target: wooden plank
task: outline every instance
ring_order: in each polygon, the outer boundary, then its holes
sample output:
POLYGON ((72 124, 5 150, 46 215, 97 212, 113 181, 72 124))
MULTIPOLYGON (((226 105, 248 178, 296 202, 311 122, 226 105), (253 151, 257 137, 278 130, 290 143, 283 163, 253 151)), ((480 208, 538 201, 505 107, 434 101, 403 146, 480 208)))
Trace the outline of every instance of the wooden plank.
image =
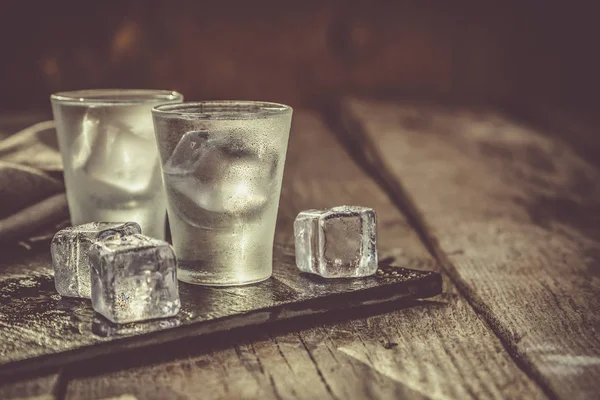
POLYGON ((61 382, 59 381, 60 371, 56 371, 43 373, 39 375, 28 376, 6 382, 0 381, 0 399, 7 400, 60 400, 60 386, 61 382))
POLYGON ((597 131, 600 126, 600 119, 595 109, 594 111, 580 108, 564 107, 559 107, 555 105, 550 105, 532 101, 527 107, 511 110, 513 114, 518 115, 523 122, 531 124, 535 127, 554 136, 558 137, 562 140, 567 142, 576 150, 590 162, 600 165, 600 160, 597 155, 600 154, 600 136, 597 131))
MULTIPOLYGON (((128 394, 144 399, 153 398, 152 393, 161 393, 162 398, 286 398, 315 399, 414 398, 418 399, 475 398, 545 398, 543 394, 515 364, 504 350, 501 343, 457 292, 452 283, 446 282, 445 293, 434 301, 419 301, 410 308, 398 309, 399 305, 371 307, 367 310, 341 313, 314 318, 303 325, 290 322, 280 327, 270 327, 261 335, 214 344, 217 350, 202 342, 188 344, 176 354, 174 347, 162 351, 163 358, 137 366, 125 365, 85 372, 84 365, 75 368, 79 375, 69 382, 66 399, 98 398, 128 394), (173 391, 165 395, 166 385, 173 391)), ((378 234, 380 259, 393 259, 392 264, 411 268, 438 269, 436 264, 407 222, 376 183, 361 170, 342 149, 320 118, 311 113, 297 112, 294 118, 280 205, 277 240, 287 256, 292 257, 292 223, 299 210, 346 204, 359 204, 375 208, 378 214, 378 234)))
POLYGON ((354 149, 361 152, 366 163, 379 175, 391 194, 417 221, 428 243, 452 279, 498 336, 517 362, 540 384, 551 397, 569 399, 595 398, 600 390, 600 341, 597 334, 600 324, 600 235, 598 213, 600 209, 600 170, 580 157, 574 150, 558 139, 514 122, 496 113, 483 110, 451 109, 425 105, 382 103, 349 99, 342 104, 342 119, 353 138, 354 149))
MULTIPOLYGON (((66 400, 112 397, 128 395, 138 399, 177 399, 181 398, 226 399, 248 399, 259 398, 274 399, 299 397, 308 398, 332 399, 326 388, 321 382, 308 354, 300 348, 287 358, 280 351, 280 344, 264 333, 254 331, 243 336, 236 335, 231 341, 237 342, 224 347, 222 338, 217 338, 209 343, 197 343, 186 351, 179 351, 172 349, 176 358, 169 359, 165 353, 161 362, 148 362, 144 360, 136 366, 128 365, 126 369, 104 371, 100 373, 96 371, 75 377, 68 385, 66 400)), ((281 335, 284 341, 286 337, 298 342, 296 334, 281 335)))
MULTIPOLYGON (((196 353, 193 357, 164 361, 160 363, 146 363, 137 367, 96 377, 79 377, 71 381, 68 387, 66 399, 92 399, 110 397, 128 396, 133 399, 169 399, 192 398, 214 399, 243 398, 256 398, 277 399, 270 384, 259 378, 261 374, 257 359, 250 349, 245 349, 246 345, 240 345, 205 353, 196 353), (201 370, 202 374, 197 373, 201 370)), ((325 393, 317 389, 311 392, 321 395, 325 393)), ((206 350, 206 346, 195 346, 200 347, 206 350)), ((210 345, 218 346, 218 342, 210 345)))

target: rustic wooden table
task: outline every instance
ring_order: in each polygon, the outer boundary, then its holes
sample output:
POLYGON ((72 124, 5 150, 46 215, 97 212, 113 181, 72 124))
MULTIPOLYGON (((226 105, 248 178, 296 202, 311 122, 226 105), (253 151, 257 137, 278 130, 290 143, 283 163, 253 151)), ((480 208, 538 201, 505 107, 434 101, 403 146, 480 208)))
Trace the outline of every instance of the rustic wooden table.
POLYGON ((423 104, 345 99, 332 115, 299 110, 295 114, 281 198, 278 239, 292 246, 291 223, 299 210, 345 204, 372 206, 378 211, 380 258, 394 257, 397 263, 411 268, 439 270, 444 276, 444 293, 434 300, 379 306, 213 337, 179 342, 42 371, 0 384, 1 399, 193 399, 197 398, 328 399, 405 398, 459 399, 520 398, 597 399, 600 388, 600 169, 594 158, 599 148, 588 125, 565 122, 552 113, 539 112, 540 121, 551 121, 544 130, 494 111, 423 104))

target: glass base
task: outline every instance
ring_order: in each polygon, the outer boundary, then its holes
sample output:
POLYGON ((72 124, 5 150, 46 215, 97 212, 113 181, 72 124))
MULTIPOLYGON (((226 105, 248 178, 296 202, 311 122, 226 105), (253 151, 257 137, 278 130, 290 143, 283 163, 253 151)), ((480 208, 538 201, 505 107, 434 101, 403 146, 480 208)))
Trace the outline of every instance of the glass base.
POLYGON ((217 275, 199 271, 196 267, 193 271, 184 267, 178 266, 177 271, 177 277, 179 281, 196 285, 221 287, 232 286, 240 286, 258 283, 266 280, 270 278, 272 273, 270 271, 265 275, 242 276, 245 274, 239 272, 225 275, 217 275))

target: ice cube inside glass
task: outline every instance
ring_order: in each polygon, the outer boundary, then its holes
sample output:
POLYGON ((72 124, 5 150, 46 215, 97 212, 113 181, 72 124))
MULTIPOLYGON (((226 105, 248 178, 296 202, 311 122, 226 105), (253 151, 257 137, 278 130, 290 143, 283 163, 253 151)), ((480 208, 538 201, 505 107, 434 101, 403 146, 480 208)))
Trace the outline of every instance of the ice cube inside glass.
POLYGON ((176 260, 172 247, 166 242, 138 234, 112 240, 99 242, 93 245, 90 251, 90 261, 92 288, 92 305, 95 311, 115 323, 124 323, 175 316, 180 308, 180 303, 176 273, 176 260))
POLYGON ((167 198, 167 206, 173 243, 178 259, 178 278, 186 283, 220 286, 243 285, 262 281, 271 277, 274 234, 292 114, 292 108, 281 104, 249 101, 210 101, 159 106, 152 109, 167 198))
POLYGON ((85 224, 66 228, 56 233, 51 243, 51 251, 56 289, 61 296, 90 298, 91 292, 89 257, 89 249, 95 241, 112 239, 124 236, 141 233, 141 227, 135 222, 120 223, 104 222, 93 222, 85 224))
POLYGON ((296 256, 296 264, 301 271, 318 275, 327 278, 348 278, 369 276, 374 274, 377 270, 376 225, 376 215, 373 209, 365 207, 353 206, 340 206, 327 210, 307 210, 300 213, 295 220, 294 225, 296 256))

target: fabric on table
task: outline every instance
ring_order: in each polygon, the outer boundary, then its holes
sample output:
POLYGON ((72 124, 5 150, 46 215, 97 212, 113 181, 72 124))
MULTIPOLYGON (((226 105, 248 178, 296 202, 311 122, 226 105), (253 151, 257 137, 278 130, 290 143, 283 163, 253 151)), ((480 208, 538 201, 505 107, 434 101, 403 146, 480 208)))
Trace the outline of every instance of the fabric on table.
POLYGON ((62 222, 68 219, 68 211, 62 175, 62 164, 53 120, 35 124, 0 141, 0 242, 12 242, 30 238, 51 235, 62 222))

